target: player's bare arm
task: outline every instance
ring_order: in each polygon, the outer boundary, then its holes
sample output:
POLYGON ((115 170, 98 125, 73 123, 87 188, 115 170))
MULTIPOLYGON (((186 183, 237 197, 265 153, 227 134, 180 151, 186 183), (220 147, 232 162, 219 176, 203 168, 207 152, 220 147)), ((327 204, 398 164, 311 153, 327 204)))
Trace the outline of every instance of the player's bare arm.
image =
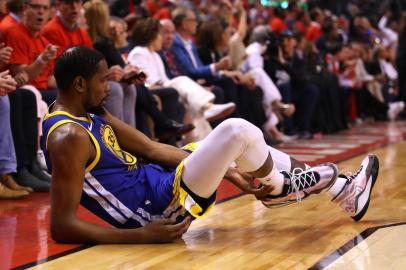
POLYGON ((121 229, 104 227, 90 223, 79 218, 76 213, 78 207, 80 202, 86 166, 95 158, 95 150, 86 131, 77 125, 68 123, 58 128, 50 135, 48 142, 48 150, 53 170, 52 176, 51 197, 51 229, 52 237, 57 241, 61 242, 84 243, 152 243, 169 242, 179 238, 185 233, 191 222, 190 218, 186 219, 181 223, 174 225, 172 220, 164 219, 155 221, 141 228, 133 229, 121 229))
MULTIPOLYGON (((181 161, 189 155, 189 153, 170 145, 162 144, 151 140, 146 136, 137 130, 129 126, 106 111, 105 119, 114 129, 121 147, 127 151, 136 155, 144 157, 152 161, 175 168, 181 161)), ((248 177, 236 169, 230 168, 226 173, 225 178, 235 185, 247 194, 252 194, 259 198, 265 196, 273 188, 270 186, 263 186, 259 188, 249 181, 248 177)))
POLYGON ((105 118, 106 122, 111 125, 117 137, 121 148, 137 156, 141 156, 157 163, 174 168, 184 159, 190 154, 173 146, 159 143, 152 140, 137 130, 123 122, 106 111, 105 118))

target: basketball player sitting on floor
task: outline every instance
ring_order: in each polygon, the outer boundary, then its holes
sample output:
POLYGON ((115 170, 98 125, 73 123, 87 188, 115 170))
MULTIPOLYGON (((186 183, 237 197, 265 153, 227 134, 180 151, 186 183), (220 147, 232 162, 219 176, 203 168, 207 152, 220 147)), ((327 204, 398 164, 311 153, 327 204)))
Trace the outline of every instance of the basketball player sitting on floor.
POLYGON ((313 194, 325 191, 356 221, 362 218, 368 208, 371 191, 378 174, 378 159, 374 156, 369 156, 364 159, 358 172, 350 176, 339 175, 336 165, 329 163, 310 167, 267 145, 260 130, 245 120, 239 119, 228 119, 215 128, 204 140, 180 149, 152 141, 141 133, 114 117, 103 109, 103 104, 108 92, 108 68, 103 56, 95 50, 77 46, 66 50, 57 61, 54 73, 59 90, 57 99, 44 121, 42 146, 46 155, 48 167, 52 174, 51 199, 51 231, 54 239, 61 242, 132 243, 155 243, 173 241, 186 232, 192 220, 204 216, 214 205, 217 188, 224 177, 247 193, 254 194, 268 207, 280 206, 302 200, 313 194), (115 227, 108 228, 89 223, 77 217, 76 211, 80 203, 92 212, 115 227), (262 184, 259 188, 252 185, 252 178, 257 178, 262 184), (136 157, 143 158, 144 163, 138 162, 136 157))

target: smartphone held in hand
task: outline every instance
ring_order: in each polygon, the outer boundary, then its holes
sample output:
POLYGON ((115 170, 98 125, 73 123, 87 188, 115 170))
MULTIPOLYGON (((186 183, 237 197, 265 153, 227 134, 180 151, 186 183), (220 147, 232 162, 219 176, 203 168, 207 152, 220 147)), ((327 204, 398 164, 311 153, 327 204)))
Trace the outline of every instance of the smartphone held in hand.
POLYGON ((142 71, 137 72, 133 71, 130 72, 124 75, 121 81, 125 83, 132 84, 134 81, 138 80, 142 80, 146 78, 146 74, 142 71))

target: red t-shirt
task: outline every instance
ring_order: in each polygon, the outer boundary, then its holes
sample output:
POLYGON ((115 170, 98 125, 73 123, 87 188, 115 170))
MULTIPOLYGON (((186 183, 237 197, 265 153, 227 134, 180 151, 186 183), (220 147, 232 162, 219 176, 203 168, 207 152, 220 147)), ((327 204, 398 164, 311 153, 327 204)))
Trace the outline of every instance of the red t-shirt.
MULTIPOLYGON (((13 49, 9 64, 12 65, 29 65, 33 63, 37 58, 44 50, 49 41, 43 36, 41 34, 36 37, 32 36, 28 31, 22 23, 10 28, 5 31, 4 36, 4 40, 6 45, 12 47, 13 49)), ((48 89, 48 77, 53 75, 53 71, 54 61, 52 61, 47 65, 45 66, 40 74, 32 81, 29 83, 39 89, 48 89)))
POLYGON ((320 37, 322 33, 321 32, 321 28, 319 24, 314 22, 312 22, 309 27, 306 34, 306 38, 310 41, 315 41, 320 37))
POLYGON ((0 25, 0 31, 4 33, 7 29, 12 27, 16 26, 19 22, 15 20, 12 16, 8 15, 7 15, 1 20, 0 25))
POLYGON ((58 56, 63 53, 64 50, 70 46, 77 45, 82 45, 89 48, 94 48, 90 37, 87 31, 79 27, 72 31, 64 26, 59 16, 56 16, 46 24, 42 31, 42 35, 47 38, 51 44, 59 46, 58 51, 58 56))
POLYGON ((302 21, 296 21, 295 24, 296 29, 302 34, 305 35, 307 32, 307 25, 306 27, 302 21))
POLYGON ((287 29, 287 27, 283 20, 282 19, 277 17, 273 17, 270 22, 270 26, 272 31, 279 33, 280 33, 287 29))
POLYGON ((153 17, 156 19, 160 20, 163 19, 171 19, 171 11, 167 8, 161 8, 155 13, 154 13, 153 17))

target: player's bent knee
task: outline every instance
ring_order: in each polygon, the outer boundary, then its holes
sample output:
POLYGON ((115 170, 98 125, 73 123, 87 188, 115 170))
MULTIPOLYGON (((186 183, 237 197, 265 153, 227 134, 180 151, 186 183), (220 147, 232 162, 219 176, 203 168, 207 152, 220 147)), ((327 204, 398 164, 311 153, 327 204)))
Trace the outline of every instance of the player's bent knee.
POLYGON ((261 130, 249 122, 243 119, 237 118, 231 118, 222 122, 219 126, 223 135, 227 136, 229 140, 233 142, 250 143, 251 141, 255 141, 263 137, 261 130))

